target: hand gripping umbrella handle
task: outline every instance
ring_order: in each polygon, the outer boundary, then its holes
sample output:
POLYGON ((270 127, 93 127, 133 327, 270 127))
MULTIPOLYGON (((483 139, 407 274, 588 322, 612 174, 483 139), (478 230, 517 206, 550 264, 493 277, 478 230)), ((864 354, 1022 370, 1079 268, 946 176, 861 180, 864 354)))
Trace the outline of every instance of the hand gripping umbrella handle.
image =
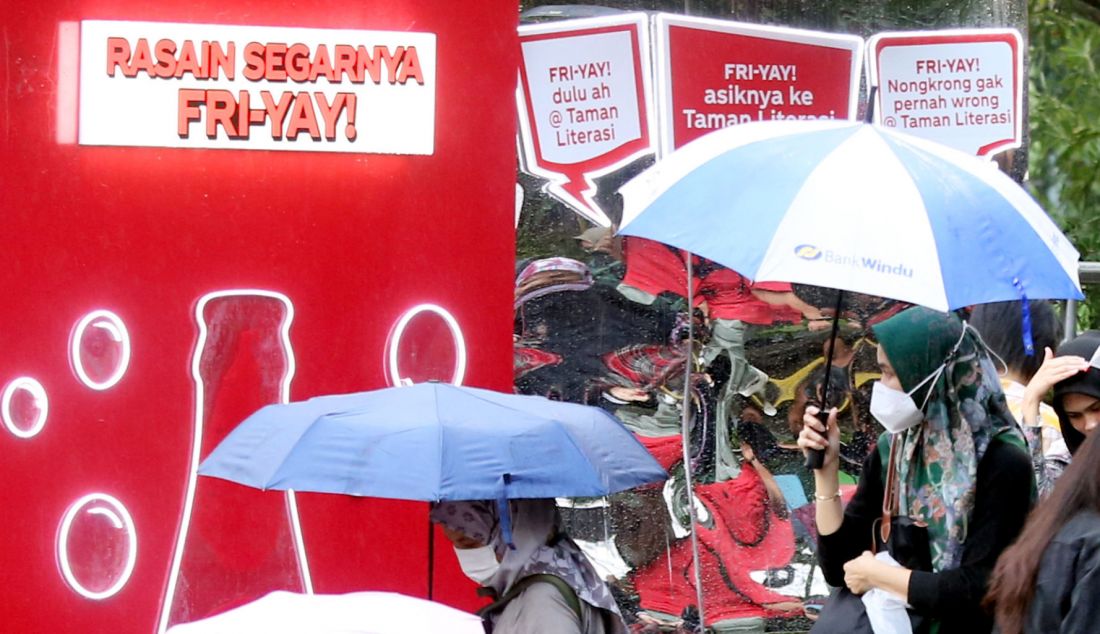
MULTIPOLYGON (((826 450, 810 449, 806 456, 805 465, 807 469, 817 470, 823 468, 826 450)), ((828 412, 823 410, 818 412, 815 416, 822 424, 827 426, 828 422, 828 412)))

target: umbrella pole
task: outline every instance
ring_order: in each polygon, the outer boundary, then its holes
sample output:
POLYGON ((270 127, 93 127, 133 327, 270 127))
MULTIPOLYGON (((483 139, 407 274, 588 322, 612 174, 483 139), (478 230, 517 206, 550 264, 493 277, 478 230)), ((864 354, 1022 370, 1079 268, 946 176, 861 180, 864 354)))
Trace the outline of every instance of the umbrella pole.
POLYGON ((434 578, 434 527, 429 514, 428 523, 428 559, 427 582, 427 600, 433 600, 434 578))
MULTIPOLYGON (((843 290, 838 289, 838 294, 834 311, 831 333, 828 340, 830 343, 825 362, 824 383, 822 390, 820 410, 817 416, 818 420, 827 426, 828 422, 828 396, 832 365, 839 328, 840 315, 843 299, 843 290)), ((817 470, 823 467, 825 454, 825 450, 811 450, 806 456, 806 468, 817 470)), ((826 438, 828 432, 826 428, 826 438)))
POLYGON ((690 525, 694 577, 699 618, 699 631, 703 631, 705 624, 698 537, 696 527, 697 521, 692 482, 692 467, 690 453, 691 381, 693 366, 693 273, 691 253, 685 251, 686 257, 687 289, 687 351, 686 355, 681 427, 684 473, 690 525))

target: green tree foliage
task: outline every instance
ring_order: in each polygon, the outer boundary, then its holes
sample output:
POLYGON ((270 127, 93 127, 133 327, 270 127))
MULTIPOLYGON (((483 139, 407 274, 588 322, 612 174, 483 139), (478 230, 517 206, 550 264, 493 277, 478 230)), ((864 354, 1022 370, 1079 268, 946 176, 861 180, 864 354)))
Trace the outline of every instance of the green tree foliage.
MULTIPOLYGON (((1030 62, 1029 85, 1030 129, 1029 186, 1034 196, 1058 223, 1081 252, 1082 260, 1100 261, 1100 75, 1097 70, 1100 63, 1100 12, 1095 4, 1078 1, 1048 0, 1031 0, 1029 8, 1030 62)), ((1080 313, 1082 326, 1095 325, 1100 313, 1100 292, 1094 289, 1080 313)))

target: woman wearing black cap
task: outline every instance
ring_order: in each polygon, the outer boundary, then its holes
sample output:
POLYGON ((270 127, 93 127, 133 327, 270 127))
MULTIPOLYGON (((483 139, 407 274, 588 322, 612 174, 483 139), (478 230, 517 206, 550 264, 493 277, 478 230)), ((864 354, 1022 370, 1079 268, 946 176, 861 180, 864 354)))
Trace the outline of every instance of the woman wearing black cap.
POLYGON ((1027 386, 1022 406, 1025 425, 1036 425, 1039 414, 1039 404, 1044 396, 1053 388, 1053 406, 1058 416, 1063 437, 1070 452, 1075 453, 1087 435, 1100 424, 1100 367, 1089 365, 1100 344, 1100 331, 1091 330, 1061 345, 1057 357, 1047 347, 1043 364, 1027 386))

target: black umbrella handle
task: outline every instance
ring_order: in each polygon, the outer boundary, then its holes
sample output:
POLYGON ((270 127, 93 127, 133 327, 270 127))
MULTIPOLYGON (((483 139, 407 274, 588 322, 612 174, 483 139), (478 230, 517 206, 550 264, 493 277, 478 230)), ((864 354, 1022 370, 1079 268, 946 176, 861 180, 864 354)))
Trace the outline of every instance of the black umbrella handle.
MULTIPOLYGON (((806 468, 813 470, 821 469, 824 465, 826 450, 820 449, 810 449, 806 455, 805 464, 806 468)), ((814 415, 822 424, 826 426, 826 438, 827 436, 828 412, 823 410, 814 415)))
MULTIPOLYGON (((814 415, 825 427, 825 436, 828 440, 828 418, 829 410, 828 405, 829 387, 832 374, 832 364, 839 334, 839 323, 844 293, 842 289, 838 290, 829 342, 830 343, 824 366, 824 383, 822 387, 820 410, 814 415)), ((809 469, 816 470, 823 468, 826 450, 818 450, 810 449, 806 456, 805 466, 809 469)))

